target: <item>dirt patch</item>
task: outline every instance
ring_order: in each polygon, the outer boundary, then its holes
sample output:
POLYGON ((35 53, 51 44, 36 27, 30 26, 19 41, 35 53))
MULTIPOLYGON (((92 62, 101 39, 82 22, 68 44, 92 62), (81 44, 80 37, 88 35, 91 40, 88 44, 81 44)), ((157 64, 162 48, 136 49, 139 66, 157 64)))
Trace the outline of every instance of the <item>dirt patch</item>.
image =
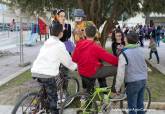
POLYGON ((1 98, 0 103, 2 105, 12 105, 16 103, 17 100, 18 102, 18 99, 22 97, 25 93, 36 90, 40 89, 39 88, 39 86, 37 82, 33 80, 29 80, 31 81, 28 81, 24 83, 23 84, 18 86, 14 86, 11 88, 5 89, 1 91, 0 92, 0 100, 1 98))

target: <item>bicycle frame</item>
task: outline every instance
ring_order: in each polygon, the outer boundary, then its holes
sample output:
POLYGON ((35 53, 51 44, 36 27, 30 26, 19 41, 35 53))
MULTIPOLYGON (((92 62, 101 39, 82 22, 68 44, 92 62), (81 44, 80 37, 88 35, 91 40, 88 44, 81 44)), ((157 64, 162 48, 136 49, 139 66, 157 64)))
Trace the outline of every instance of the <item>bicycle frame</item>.
MULTIPOLYGON (((111 88, 107 87, 103 88, 96 87, 98 88, 95 88, 95 90, 93 94, 91 96, 93 97, 91 99, 84 109, 86 110, 91 103, 96 97, 97 95, 99 99, 98 101, 103 101, 103 99, 101 95, 102 94, 104 94, 104 92, 108 92, 108 96, 110 99, 111 93, 111 88)), ((80 108, 82 108, 81 106, 80 108)))

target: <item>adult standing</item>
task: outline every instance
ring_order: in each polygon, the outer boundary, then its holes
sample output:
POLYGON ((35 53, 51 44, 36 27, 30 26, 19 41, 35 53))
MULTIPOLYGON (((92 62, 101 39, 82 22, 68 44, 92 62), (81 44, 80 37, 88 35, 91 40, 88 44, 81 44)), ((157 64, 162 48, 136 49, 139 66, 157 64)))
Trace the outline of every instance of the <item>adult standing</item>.
POLYGON ((10 31, 12 31, 13 32, 16 28, 15 29, 16 25, 15 19, 12 19, 11 23, 10 24, 10 31))
POLYGON ((53 23, 57 23, 58 22, 62 24, 63 26, 63 36, 60 40, 63 42, 64 42, 65 45, 67 50, 70 54, 72 53, 74 49, 74 45, 72 41, 71 43, 70 37, 71 39, 71 25, 66 23, 65 22, 66 18, 65 17, 65 11, 62 9, 60 9, 52 12, 54 13, 54 18, 53 23))
POLYGON ((152 28, 151 26, 151 32, 152 30, 151 35, 151 36, 155 41, 156 43, 156 29, 154 25, 152 28))
MULTIPOLYGON (((86 16, 84 12, 84 10, 80 9, 75 9, 74 14, 75 22, 74 31, 73 29, 73 34, 75 45, 79 40, 87 38, 86 37, 85 32, 84 32, 86 27, 91 26, 91 25, 95 26, 95 24, 91 21, 87 21, 85 20, 86 16)), ((95 36, 95 41, 98 39, 100 34, 99 35, 98 29, 95 36)))
MULTIPOLYGON (((54 17, 54 21, 53 19, 52 23, 59 23, 63 25, 63 37, 59 40, 62 41, 64 43, 66 48, 70 55, 71 55, 74 49, 74 46, 73 41, 72 43, 70 39, 71 35, 71 25, 66 23, 65 22, 66 18, 65 17, 65 11, 62 9, 57 10, 57 8, 54 12, 53 10, 54 17)), ((65 78, 66 76, 67 78, 69 71, 70 70, 63 65, 61 65, 61 69, 64 74, 65 78)), ((66 80, 63 87, 63 89, 67 88, 68 84, 68 83, 66 80)), ((65 95, 64 93, 62 97, 64 100, 66 96, 65 95)))
POLYGON ((161 32, 161 27, 159 25, 156 30, 156 41, 158 48, 160 46, 160 42, 161 32))
POLYGON ((143 47, 144 47, 144 42, 143 44, 144 36, 144 30, 142 25, 140 25, 139 28, 139 36, 140 46, 143 47))

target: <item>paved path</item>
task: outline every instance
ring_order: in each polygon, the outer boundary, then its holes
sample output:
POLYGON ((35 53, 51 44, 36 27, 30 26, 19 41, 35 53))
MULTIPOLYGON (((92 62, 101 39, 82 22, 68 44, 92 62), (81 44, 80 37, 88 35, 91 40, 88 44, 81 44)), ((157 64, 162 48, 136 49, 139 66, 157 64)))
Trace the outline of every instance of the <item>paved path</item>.
MULTIPOLYGON (((11 114, 11 112, 13 108, 13 106, 6 106, 2 105, 4 106, 0 105, 0 114, 11 114)), ((146 113, 147 114, 165 114, 165 111, 163 110, 151 110, 146 113)), ((74 109, 68 109, 68 111, 67 109, 65 113, 64 111, 64 114, 77 114, 75 113, 74 113, 74 109)), ((120 111, 113 111, 109 114, 124 114, 120 111)), ((98 113, 101 114, 103 113, 98 113)), ((19 114, 19 113, 18 112, 18 114, 19 114)), ((20 112, 20 114, 21 114, 21 113, 20 112)))
MULTIPOLYGON (((30 66, 24 67, 20 67, 18 66, 20 62, 20 58, 19 51, 20 53, 19 46, 19 41, 20 36, 19 31, 15 31, 17 32, 0 32, 0 51, 10 52, 16 54, 14 55, 5 56, 1 57, 0 55, 0 68, 1 66, 0 73, 0 85, 1 85, 10 80, 16 76, 20 73, 24 71, 25 71, 30 68, 30 66)), ((25 63, 28 62, 34 63, 33 62, 37 56, 39 52, 40 48, 43 43, 44 42, 38 42, 35 46, 31 47, 28 47, 24 46, 24 59, 25 63)), ((29 31, 23 31, 23 37, 24 43, 26 43, 28 39, 27 39, 30 33, 29 31)), ((44 40, 43 38, 42 40, 44 40)))
MULTIPOLYGON (((155 56, 153 53, 152 60, 149 61, 148 59, 148 61, 151 65, 157 69, 162 73, 165 75, 165 43, 161 42, 160 45, 160 47, 157 47, 158 52, 160 59, 160 64, 157 64, 157 61, 155 56)), ((148 49, 149 41, 145 41, 145 47, 143 48, 142 49, 145 55, 146 59, 150 58, 149 57, 149 55, 150 49, 148 49)))
MULTIPOLYGON (((0 51, 4 51, 8 53, 14 53, 14 55, 8 54, 10 55, 6 56, 0 57, 0 68, 1 66, 0 73, 0 85, 1 85, 10 80, 20 73, 30 68, 30 66, 24 67, 20 67, 18 66, 20 62, 20 58, 19 51, 20 53, 19 46, 19 32, 11 32, 9 33, 10 37, 8 38, 7 32, 1 32, 0 35, 0 51)), ((26 62, 30 62, 32 63, 35 59, 39 52, 40 48, 42 44, 42 42, 38 42, 35 46, 31 47, 25 47, 24 45, 24 61, 26 62)), ((25 42, 27 41, 27 37, 29 33, 30 32, 23 32, 24 43, 25 42)))
MULTIPOLYGON (((7 79, 8 80, 9 77, 18 72, 25 69, 26 71, 26 68, 29 68, 29 66, 27 67, 20 67, 18 66, 20 62, 20 58, 19 53, 15 55, 3 56, 5 57, 0 57, 0 68, 1 66, 0 73, 0 85, 4 83, 7 79)), ((37 56, 39 52, 39 50, 42 44, 40 43, 39 42, 36 46, 32 47, 24 47, 24 61, 26 62, 30 62, 32 63, 35 59, 37 56)), ((19 52, 19 48, 17 45, 17 47, 7 50, 8 51, 13 52, 11 53, 15 53, 19 52)))

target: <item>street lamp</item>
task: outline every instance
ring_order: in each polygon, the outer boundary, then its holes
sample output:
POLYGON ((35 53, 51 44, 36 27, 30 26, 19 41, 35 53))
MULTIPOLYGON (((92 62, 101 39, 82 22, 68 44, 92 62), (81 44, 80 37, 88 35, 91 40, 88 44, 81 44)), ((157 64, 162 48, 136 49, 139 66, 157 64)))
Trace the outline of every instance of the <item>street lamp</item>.
POLYGON ((15 12, 15 13, 18 19, 19 17, 20 19, 20 47, 19 45, 20 51, 20 62, 19 66, 22 67, 23 67, 27 66, 31 64, 30 62, 25 63, 24 60, 24 56, 23 43, 23 32, 22 23, 21 10, 20 9, 16 9, 15 12))

